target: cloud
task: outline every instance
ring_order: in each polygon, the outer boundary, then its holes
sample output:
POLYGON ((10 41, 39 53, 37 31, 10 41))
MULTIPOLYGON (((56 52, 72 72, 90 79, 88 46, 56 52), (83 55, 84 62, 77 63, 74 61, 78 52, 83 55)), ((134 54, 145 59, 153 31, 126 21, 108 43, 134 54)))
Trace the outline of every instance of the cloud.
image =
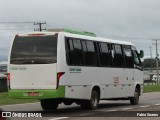
MULTIPOLYGON (((72 28, 94 32, 99 36, 130 41, 137 45, 138 49, 142 48, 149 53, 149 47, 151 44, 151 38, 160 38, 160 30, 159 32, 160 24, 160 0, 98 0, 39 0, 0 0, 0 12, 1 17, 0 22, 5 21, 5 22, 14 21, 18 22, 25 21, 47 21, 47 25, 43 26, 48 28, 67 27, 72 28), (129 39, 131 38, 147 38, 145 39, 129 39)), ((0 24, 0 29, 13 29, 11 28, 19 29, 21 28, 29 30, 16 30, 18 31, 8 30, 4 31, 0 30, 0 41, 4 41, 0 46, 0 48, 4 46, 9 46, 10 41, 16 33, 21 33, 30 31, 34 30, 31 28, 37 28, 31 23, 29 24, 0 24)))

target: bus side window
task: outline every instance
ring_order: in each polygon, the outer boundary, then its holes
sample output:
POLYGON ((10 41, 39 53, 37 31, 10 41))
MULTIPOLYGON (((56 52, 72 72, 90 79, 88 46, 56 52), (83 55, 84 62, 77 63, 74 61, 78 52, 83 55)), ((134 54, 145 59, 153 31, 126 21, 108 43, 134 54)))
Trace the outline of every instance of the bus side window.
POLYGON ((128 47, 123 46, 124 56, 125 54, 125 59, 126 67, 129 68, 133 68, 134 64, 133 66, 133 60, 131 48, 127 46, 128 47))
POLYGON ((123 53, 121 47, 121 45, 120 45, 114 44, 116 45, 112 45, 112 57, 113 61, 112 59, 113 63, 113 66, 116 67, 124 67, 124 60, 123 53))
POLYGON ((99 43, 100 55, 100 64, 103 66, 111 66, 111 60, 109 51, 109 47, 107 43, 99 43))
POLYGON ((77 39, 69 39, 68 43, 69 41, 69 49, 70 63, 72 65, 83 65, 83 57, 82 50, 81 41, 77 39))
POLYGON ((94 43, 93 41, 86 41, 86 46, 87 48, 86 49, 88 50, 84 51, 85 59, 85 65, 90 66, 96 66, 97 64, 97 56, 94 43))
POLYGON ((141 62, 139 57, 138 56, 138 52, 135 50, 133 50, 133 55, 134 59, 133 57, 134 63, 135 64, 139 66, 141 66, 141 62))

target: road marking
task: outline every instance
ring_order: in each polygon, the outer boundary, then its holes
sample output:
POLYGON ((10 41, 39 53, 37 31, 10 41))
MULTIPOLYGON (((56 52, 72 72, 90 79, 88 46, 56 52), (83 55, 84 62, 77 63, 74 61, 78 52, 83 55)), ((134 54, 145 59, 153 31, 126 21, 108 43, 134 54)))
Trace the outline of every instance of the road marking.
POLYGON ((59 118, 47 119, 50 120, 60 120, 70 118, 68 117, 59 117, 59 118))
POLYGON ((144 108, 146 107, 149 107, 151 105, 146 105, 144 106, 138 106, 144 108))
POLYGON ((156 104, 153 105, 160 105, 160 103, 156 104))
POLYGON ((88 113, 84 114, 79 115, 81 116, 85 116, 93 114, 94 113, 88 113))
POLYGON ((123 110, 129 110, 134 108, 122 108, 124 109, 120 109, 123 110))
POLYGON ((21 105, 32 104, 30 105, 39 103, 41 102, 33 102, 35 103, 30 103, 18 104, 8 105, 4 105, 0 106, 1 107, 14 106, 21 105))
POLYGON ((112 112, 117 111, 119 110, 107 110, 107 112, 112 112))

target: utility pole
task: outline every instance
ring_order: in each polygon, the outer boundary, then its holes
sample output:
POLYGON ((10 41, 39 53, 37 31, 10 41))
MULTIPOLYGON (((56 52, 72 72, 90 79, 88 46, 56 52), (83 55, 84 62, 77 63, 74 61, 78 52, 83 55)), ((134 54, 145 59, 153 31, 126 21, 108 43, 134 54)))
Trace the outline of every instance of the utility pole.
POLYGON ((157 46, 158 42, 157 44, 158 39, 154 39, 156 42, 156 61, 157 73, 157 85, 159 82, 159 63, 158 65, 159 61, 159 57, 158 59, 159 56, 158 51, 158 44, 157 46))
POLYGON ((38 25, 40 27, 38 29, 34 29, 34 31, 40 31, 41 33, 42 30, 46 30, 46 28, 44 29, 42 29, 42 24, 46 24, 46 22, 35 22, 34 25, 38 25))
POLYGON ((150 72, 152 72, 152 62, 153 64, 152 59, 152 47, 150 45, 150 49, 151 61, 151 67, 150 72))

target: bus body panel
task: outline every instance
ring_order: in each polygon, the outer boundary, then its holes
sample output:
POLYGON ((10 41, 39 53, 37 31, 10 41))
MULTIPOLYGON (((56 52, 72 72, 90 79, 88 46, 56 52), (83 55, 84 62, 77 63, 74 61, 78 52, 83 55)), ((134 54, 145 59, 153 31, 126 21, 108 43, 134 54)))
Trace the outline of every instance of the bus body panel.
POLYGON ((9 86, 11 90, 33 90, 37 89, 44 90, 50 89, 49 90, 58 88, 57 87, 57 65, 55 57, 57 56, 57 36, 53 33, 49 33, 46 32, 42 33, 38 33, 20 34, 16 35, 11 45, 9 56, 8 61, 9 59, 8 72, 10 75, 9 86))
MULTIPOLYGON (((66 58, 65 41, 65 37, 69 37, 74 38, 74 35, 70 35, 61 33, 59 33, 58 49, 58 53, 57 58, 58 58, 57 65, 57 71, 61 72, 65 70, 65 74, 60 78, 59 85, 66 86, 65 91, 65 98, 82 99, 90 99, 90 95, 92 88, 92 84, 98 83, 100 87, 101 91, 101 98, 110 98, 125 97, 132 96, 134 93, 134 83, 132 79, 133 79, 133 69, 123 68, 100 67, 95 67, 79 66, 75 66, 67 65, 66 58), (115 81, 114 82, 115 77, 119 79, 119 83, 114 83, 115 81)), ((87 37, 76 35, 75 39, 76 38, 83 38, 87 37)))
POLYGON ((68 98, 80 98, 89 99, 89 94, 85 94, 88 93, 86 89, 92 90, 92 87, 90 87, 94 84, 96 86, 97 82, 101 89, 101 98, 109 98, 126 97, 131 96, 134 92, 134 83, 132 79, 133 75, 133 69, 117 68, 109 68, 85 67, 78 66, 74 67, 75 66, 70 66, 66 69, 66 73, 61 80, 62 81, 60 82, 64 81, 63 84, 61 83, 61 85, 64 85, 66 86, 66 92, 65 97, 68 98), (87 92, 84 94, 78 94, 80 93, 84 93, 85 90, 87 92), (80 70, 81 71, 76 71, 76 69, 80 70), (115 80, 118 78, 118 81, 115 80), (76 86, 78 90, 76 90, 76 86), (81 89, 78 88, 82 87, 81 88, 81 89), (74 72, 72 71, 75 70, 74 72))
POLYGON ((56 89, 57 85, 57 75, 56 64, 41 64, 39 65, 10 65, 10 89, 56 89))
POLYGON ((141 91, 140 90, 140 95, 144 94, 143 93, 143 82, 144 84, 143 75, 143 71, 138 69, 134 69, 134 80, 135 78, 134 82, 135 86, 134 84, 134 90, 136 87, 136 85, 140 85, 141 91))

